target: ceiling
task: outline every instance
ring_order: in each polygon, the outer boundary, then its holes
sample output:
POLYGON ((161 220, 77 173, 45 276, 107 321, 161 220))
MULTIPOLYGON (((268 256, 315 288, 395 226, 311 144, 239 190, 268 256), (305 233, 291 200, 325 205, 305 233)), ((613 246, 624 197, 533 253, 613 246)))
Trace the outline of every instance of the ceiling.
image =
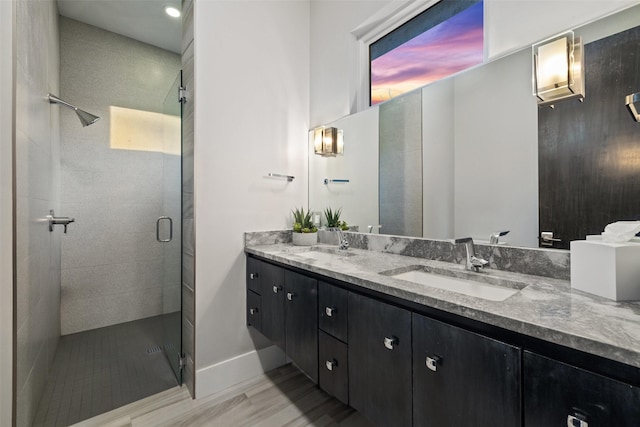
POLYGON ((181 54, 181 18, 171 18, 164 11, 164 7, 168 5, 181 9, 181 0, 57 0, 58 7, 60 15, 79 21, 119 34, 174 52, 181 54))

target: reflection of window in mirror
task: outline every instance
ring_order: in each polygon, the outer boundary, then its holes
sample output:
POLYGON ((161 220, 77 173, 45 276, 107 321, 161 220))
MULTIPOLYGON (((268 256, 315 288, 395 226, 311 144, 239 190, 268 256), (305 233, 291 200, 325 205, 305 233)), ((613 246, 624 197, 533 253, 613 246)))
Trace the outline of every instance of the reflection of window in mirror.
POLYGON ((431 7, 369 45, 370 85, 370 105, 374 105, 471 67, 482 63, 484 55, 483 18, 483 2, 476 0, 467 1, 453 0, 442 0, 431 7))

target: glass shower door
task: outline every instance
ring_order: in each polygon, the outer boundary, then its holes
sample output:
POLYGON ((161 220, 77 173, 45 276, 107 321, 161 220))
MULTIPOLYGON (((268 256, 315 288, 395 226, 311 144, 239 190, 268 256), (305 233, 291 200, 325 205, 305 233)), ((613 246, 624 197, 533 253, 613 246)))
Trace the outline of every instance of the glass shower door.
POLYGON ((163 198, 162 213, 156 222, 156 237, 163 249, 163 348, 179 383, 182 384, 181 365, 182 344, 181 311, 181 258, 182 244, 181 240, 182 220, 182 168, 181 164, 182 152, 182 105, 179 101, 179 89, 181 85, 182 73, 180 72, 166 95, 163 110, 163 198))

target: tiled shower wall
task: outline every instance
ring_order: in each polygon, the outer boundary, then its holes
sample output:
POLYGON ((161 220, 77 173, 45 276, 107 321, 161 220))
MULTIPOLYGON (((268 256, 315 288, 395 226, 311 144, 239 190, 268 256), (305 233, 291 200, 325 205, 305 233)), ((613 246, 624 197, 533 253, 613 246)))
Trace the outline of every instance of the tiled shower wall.
POLYGON ((62 335, 157 315, 163 313, 163 245, 155 241, 155 221, 163 214, 163 147, 152 145, 163 136, 162 118, 163 102, 181 67, 180 55, 60 16, 60 97, 102 118, 96 124, 83 128, 71 110, 60 112, 61 133, 62 205, 59 214, 77 219, 62 238, 62 280, 61 317, 62 335))
POLYGON ((183 161, 183 237, 182 260, 182 300, 183 310, 182 329, 183 351, 185 355, 186 365, 183 377, 184 382, 189 389, 192 396, 194 396, 195 384, 195 366, 194 362, 195 348, 195 263, 194 198, 194 117, 194 35, 193 28, 194 0, 183 0, 182 7, 183 14, 182 37, 182 47, 183 85, 187 88, 188 96, 183 108, 183 161))
POLYGON ((21 0, 16 2, 16 136, 16 260, 17 264, 16 303, 17 352, 15 361, 16 371, 17 426, 30 426, 56 351, 60 334, 60 228, 50 234, 45 218, 51 208, 58 211, 60 204, 59 185, 60 181, 59 158, 60 154, 59 107, 50 105, 46 97, 48 92, 55 93, 59 90, 59 54, 57 8, 54 0, 21 0))

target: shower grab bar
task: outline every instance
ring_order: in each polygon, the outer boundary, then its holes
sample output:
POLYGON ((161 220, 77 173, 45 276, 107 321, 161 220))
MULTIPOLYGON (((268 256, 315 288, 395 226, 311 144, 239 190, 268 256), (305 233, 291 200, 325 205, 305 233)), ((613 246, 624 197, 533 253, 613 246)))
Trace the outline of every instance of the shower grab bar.
POLYGON ((162 216, 157 219, 156 224, 156 240, 159 242, 164 243, 169 242, 172 240, 173 236, 173 222, 171 217, 167 216, 162 216), (163 220, 168 220, 169 222, 169 238, 167 239, 161 239, 160 236, 160 222, 163 220))

